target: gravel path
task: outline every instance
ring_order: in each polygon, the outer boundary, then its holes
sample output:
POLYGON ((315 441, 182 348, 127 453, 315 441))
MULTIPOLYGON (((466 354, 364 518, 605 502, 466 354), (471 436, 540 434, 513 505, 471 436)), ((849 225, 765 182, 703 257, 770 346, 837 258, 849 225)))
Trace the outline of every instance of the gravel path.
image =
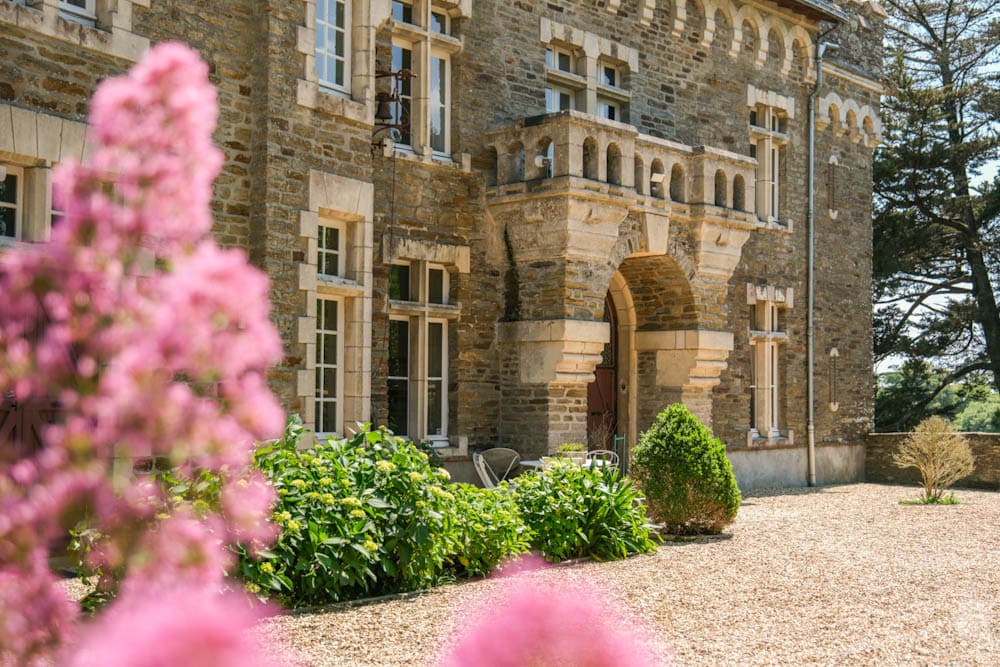
MULTIPOLYGON (((550 568, 526 575, 555 583, 591 582, 599 585, 623 612, 644 619, 658 646, 659 663, 683 665, 1000 665, 1000 493, 958 490, 961 506, 901 506, 897 500, 917 496, 915 488, 860 484, 805 490, 785 490, 748 494, 728 537, 667 544, 654 554, 612 563, 584 563, 550 568)), ((469 609, 500 593, 506 581, 495 579, 462 583, 404 599, 273 619, 261 630, 274 647, 280 642, 291 648, 282 657, 315 666, 433 665, 439 652, 467 627, 469 609)))

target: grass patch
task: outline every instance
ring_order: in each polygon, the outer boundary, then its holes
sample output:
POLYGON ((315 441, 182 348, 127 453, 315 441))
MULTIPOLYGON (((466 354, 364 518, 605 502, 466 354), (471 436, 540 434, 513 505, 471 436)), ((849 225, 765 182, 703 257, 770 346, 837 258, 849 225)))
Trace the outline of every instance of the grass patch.
POLYGON ((934 497, 922 496, 918 499, 900 500, 899 503, 903 505, 957 505, 961 503, 957 498, 954 493, 950 493, 939 497, 934 497))

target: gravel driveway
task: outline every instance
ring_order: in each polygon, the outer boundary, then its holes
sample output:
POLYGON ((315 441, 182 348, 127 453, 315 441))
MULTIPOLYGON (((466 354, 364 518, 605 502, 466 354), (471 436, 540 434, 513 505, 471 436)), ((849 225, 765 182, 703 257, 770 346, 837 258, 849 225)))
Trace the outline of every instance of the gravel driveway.
MULTIPOLYGON (((958 490, 961 506, 900 506, 898 499, 917 497, 913 487, 860 484, 812 489, 792 489, 748 494, 728 537, 665 544, 654 554, 612 563, 585 563, 550 568, 525 575, 556 583, 590 582, 602 588, 622 612, 645 620, 663 665, 1000 665, 1000 493, 958 490)), ((468 626, 468 609, 496 596, 507 582, 495 579, 448 586, 404 599, 275 618, 262 630, 275 647, 279 641, 290 647, 283 657, 309 665, 433 665, 437 654, 468 626)))

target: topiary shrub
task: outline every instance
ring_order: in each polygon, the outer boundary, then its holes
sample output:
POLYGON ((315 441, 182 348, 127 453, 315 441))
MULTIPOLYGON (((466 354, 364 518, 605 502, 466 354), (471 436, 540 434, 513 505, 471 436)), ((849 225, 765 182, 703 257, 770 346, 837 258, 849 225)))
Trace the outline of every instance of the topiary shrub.
POLYGON ((741 501, 741 495, 723 445, 683 404, 673 404, 659 414, 649 430, 643 433, 634 451, 630 473, 642 488, 652 517, 665 525, 665 531, 675 534, 717 534, 735 518, 741 501))
POLYGON ((589 467, 553 458, 544 471, 527 473, 514 479, 510 485, 523 518, 532 531, 531 545, 552 562, 587 556, 599 560, 621 559, 632 553, 647 553, 655 549, 638 489, 614 467, 589 467))
POLYGON ((960 433, 956 432, 950 421, 938 416, 932 416, 920 422, 914 430, 903 442, 892 458, 895 465, 902 468, 913 467, 917 468, 921 476, 924 493, 919 502, 927 504, 941 504, 954 502, 953 494, 947 497, 943 495, 946 489, 960 479, 970 474, 974 468, 974 458, 966 438, 960 433))

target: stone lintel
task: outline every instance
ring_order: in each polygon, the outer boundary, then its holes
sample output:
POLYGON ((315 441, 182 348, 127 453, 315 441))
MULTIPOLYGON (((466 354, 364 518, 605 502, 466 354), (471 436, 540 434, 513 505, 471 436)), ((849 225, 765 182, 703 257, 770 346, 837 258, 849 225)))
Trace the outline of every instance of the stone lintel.
POLYGON ((395 235, 384 234, 382 239, 383 255, 383 262, 388 263, 398 260, 421 260, 453 267, 460 273, 470 273, 470 250, 468 246, 462 245, 435 243, 402 237, 395 235))
POLYGON ((684 389, 710 388, 718 384, 721 373, 727 366, 727 359, 733 348, 734 337, 731 332, 700 330, 678 330, 674 331, 642 331, 636 333, 636 347, 639 352, 656 352, 656 382, 658 386, 677 387, 684 389))
POLYGON ((581 320, 540 320, 502 323, 498 325, 498 337, 502 345, 513 347, 516 353, 518 381, 525 384, 548 384, 553 382, 574 383, 588 383, 592 381, 594 368, 600 361, 604 345, 610 340, 610 327, 609 323, 581 320))

